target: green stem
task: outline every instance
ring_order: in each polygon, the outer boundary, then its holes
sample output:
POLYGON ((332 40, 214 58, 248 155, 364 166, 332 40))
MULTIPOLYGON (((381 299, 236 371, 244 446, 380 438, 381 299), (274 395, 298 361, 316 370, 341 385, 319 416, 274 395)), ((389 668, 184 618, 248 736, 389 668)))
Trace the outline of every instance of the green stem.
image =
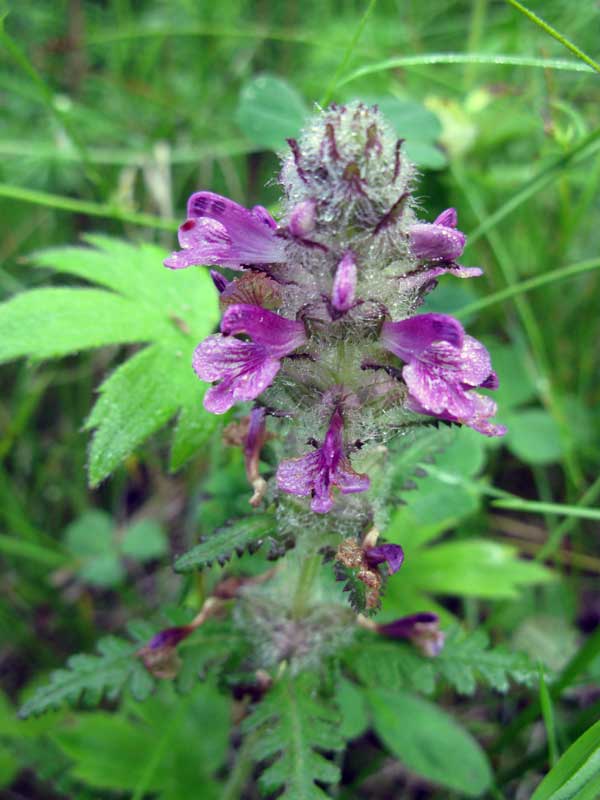
POLYGON ((529 9, 516 0, 507 0, 507 2, 537 25, 548 34, 554 38, 594 70, 600 73, 600 65, 559 32, 529 9))
POLYGON ((261 729, 250 734, 245 737, 237 754, 234 767, 230 774, 223 791, 222 800, 239 800, 242 796, 244 790, 251 776, 253 768, 253 752, 255 743, 259 737, 261 729))
POLYGON ((295 620, 302 618, 311 604, 312 598, 312 589, 315 579, 318 574, 322 558, 318 555, 307 556, 302 564, 298 578, 292 606, 292 615, 295 620))

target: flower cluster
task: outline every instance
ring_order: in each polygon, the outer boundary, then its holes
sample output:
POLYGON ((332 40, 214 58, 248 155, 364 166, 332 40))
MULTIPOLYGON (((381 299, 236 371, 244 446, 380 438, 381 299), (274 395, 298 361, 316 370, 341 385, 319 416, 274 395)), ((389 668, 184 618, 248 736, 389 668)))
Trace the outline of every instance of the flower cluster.
POLYGON ((286 421, 288 431, 274 479, 278 492, 309 499, 311 511, 324 515, 345 502, 344 496, 368 491, 371 479, 354 465, 374 445, 382 445, 404 428, 436 419, 467 425, 488 436, 502 436, 504 428, 490 421, 497 409, 493 399, 477 390, 498 387, 486 348, 466 333, 457 319, 439 313, 418 313, 418 307, 443 273, 464 279, 480 275, 482 270, 458 265, 465 243, 454 209, 447 209, 430 224, 417 219, 412 191, 416 172, 402 151, 402 145, 376 109, 354 103, 331 107, 315 116, 299 141, 291 140, 282 164, 283 209, 279 223, 260 205, 248 210, 229 199, 207 191, 193 194, 188 203, 187 218, 178 231, 180 247, 164 263, 173 270, 196 265, 219 265, 228 272, 210 271, 223 308, 220 332, 201 342, 194 353, 193 366, 199 378, 212 383, 203 400, 208 411, 222 415, 238 402, 253 401, 260 412, 254 414, 245 451, 253 485, 264 483, 258 474, 258 449, 265 440, 264 425, 268 417, 286 421))

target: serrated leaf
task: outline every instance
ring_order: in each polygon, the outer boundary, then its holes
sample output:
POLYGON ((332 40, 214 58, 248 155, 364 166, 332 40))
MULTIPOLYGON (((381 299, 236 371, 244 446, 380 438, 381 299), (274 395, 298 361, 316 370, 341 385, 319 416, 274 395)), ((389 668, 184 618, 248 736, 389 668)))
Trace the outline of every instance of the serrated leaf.
POLYGON ((347 658, 348 667, 365 686, 370 687, 384 686, 390 689, 409 688, 428 694, 435 689, 435 674, 432 660, 421 657, 411 646, 402 642, 380 641, 376 640, 371 642, 362 642, 362 646, 349 650, 347 658))
POLYGON ((108 637, 99 641, 97 645, 98 655, 81 654, 73 656, 68 660, 66 669, 57 670, 51 674, 49 683, 36 689, 33 694, 25 703, 19 713, 20 717, 25 718, 56 708, 66 702, 74 704, 82 700, 92 700, 97 704, 105 693, 115 696, 121 693, 139 670, 145 671, 144 667, 134 655, 139 646, 115 637, 108 637))
POLYGON ((278 681, 244 722, 244 729, 246 733, 257 729, 259 735, 254 744, 254 758, 258 761, 276 758, 260 777, 260 785, 266 794, 283 789, 280 797, 289 800, 324 800, 328 795, 314 783, 336 783, 339 779, 339 768, 319 752, 339 750, 344 746, 337 725, 337 714, 317 697, 313 676, 301 675, 295 677, 287 676, 278 681))
POLYGON ((214 433, 222 427, 224 419, 221 415, 208 414, 201 406, 201 397, 205 392, 191 394, 189 398, 183 398, 182 407, 177 420, 171 449, 169 466, 172 471, 176 471, 191 459, 206 443, 214 433))
POLYGON ((366 693, 373 717, 375 731, 388 750, 411 770, 433 782, 460 792, 469 797, 479 797, 490 785, 492 778, 490 766, 485 754, 474 738, 451 717, 438 707, 424 699, 413 696, 403 691, 383 689, 370 689, 366 693))
POLYGON ((125 573, 117 548, 113 522, 109 515, 99 510, 92 509, 87 511, 68 526, 65 531, 65 543, 70 553, 74 555, 77 562, 76 571, 80 579, 90 584, 103 587, 113 587, 123 580, 125 573))
POLYGON ((192 354, 199 341, 212 331, 218 321, 218 306, 215 290, 207 271, 202 269, 171 271, 162 266, 166 253, 152 244, 135 245, 95 234, 86 238, 93 247, 67 247, 50 249, 34 255, 37 265, 73 275, 113 290, 62 288, 42 289, 26 292, 0 306, 0 361, 27 355, 35 359, 50 358, 106 344, 149 342, 149 346, 121 365, 101 387, 101 396, 88 420, 87 427, 96 430, 90 451, 89 482, 95 486, 148 437, 184 409, 173 448, 172 463, 174 469, 186 461, 218 425, 202 405, 204 386, 193 374, 191 366, 192 354))
POLYGON ((253 78, 243 86, 240 95, 236 116, 239 127, 252 142, 265 149, 280 150, 285 144, 286 138, 297 136, 309 111, 299 93, 286 81, 270 75, 264 75, 253 78))
POLYGON ((508 690, 511 678, 518 684, 533 685, 538 677, 538 669, 525 653, 512 652, 502 647, 490 648, 489 636, 483 631, 479 630, 467 635, 461 635, 457 629, 447 638, 443 651, 432 661, 437 674, 455 687, 457 691, 463 694, 472 694, 478 680, 503 693, 508 690))
POLYGON ((151 341, 165 332, 165 326, 161 321, 148 316, 143 309, 130 300, 109 292, 97 289, 55 288, 43 288, 28 291, 13 298, 0 306, 0 363, 25 356, 35 361, 59 357, 104 345, 151 341))
POLYGON ((108 476, 123 459, 134 451, 144 440, 174 417, 183 401, 192 402, 199 390, 198 381, 189 365, 194 345, 185 338, 173 334, 169 339, 145 348, 120 366, 100 387, 100 395, 85 425, 86 429, 95 429, 90 450, 88 469, 91 486, 95 486, 108 476))
POLYGON ((216 561, 223 563, 230 559, 234 552, 242 553, 249 545, 256 544, 274 532, 276 527, 274 516, 263 514, 234 521, 210 535, 207 540, 201 543, 177 559, 175 563, 175 571, 183 572, 209 565, 216 561))

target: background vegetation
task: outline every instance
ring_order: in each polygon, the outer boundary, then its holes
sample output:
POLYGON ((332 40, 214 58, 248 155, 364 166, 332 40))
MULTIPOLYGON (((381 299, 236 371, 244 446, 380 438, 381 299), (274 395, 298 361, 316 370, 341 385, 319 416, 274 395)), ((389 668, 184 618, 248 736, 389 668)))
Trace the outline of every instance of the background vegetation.
MULTIPOLYGON (((488 0, 270 3, 133 0, 25 0, 11 6, 0 34, 0 203, 0 289, 5 300, 36 290, 0 308, 2 395, 0 402, 0 552, 4 573, 0 593, 0 780, 7 797, 258 797, 236 726, 230 734, 231 701, 208 680, 182 696, 167 681, 142 704, 151 687, 142 667, 91 686, 89 675, 103 674, 98 661, 78 664, 89 677, 60 697, 94 705, 105 687, 129 681, 133 692, 90 711, 61 707, 38 719, 16 720, 15 712, 73 652, 92 652, 99 638, 131 629, 139 644, 159 628, 189 620, 224 567, 214 564, 204 578, 173 573, 172 558, 248 507, 241 453, 221 445, 219 424, 206 417, 193 424, 202 389, 172 353, 192 345, 216 326, 216 304, 209 285, 199 274, 174 286, 161 266, 190 193, 202 187, 277 209, 276 154, 286 136, 295 135, 312 104, 361 98, 381 104, 422 170, 421 196, 428 219, 453 204, 469 240, 464 262, 486 268, 480 281, 442 283, 430 307, 458 315, 490 348, 500 377, 499 420, 510 428, 504 441, 489 443, 467 431, 455 435, 391 520, 389 536, 411 555, 386 596, 384 616, 435 608, 448 630, 459 620, 480 638, 457 670, 435 692, 437 708, 393 689, 402 680, 384 675, 367 711, 350 682, 343 684, 344 738, 350 741, 337 798, 530 797, 544 772, 588 729, 566 775, 579 775, 582 799, 599 796, 597 771, 600 650, 599 442, 598 315, 600 132, 599 76, 595 70, 511 4, 488 0), (455 734, 442 707, 480 741, 493 770, 452 776, 456 753, 443 748, 455 734), (480 655, 488 639, 524 657, 486 664, 480 655), (62 249, 90 235, 95 255, 62 249), (122 362, 130 367, 114 372, 90 418, 99 384, 122 362), (403 718, 419 720, 422 729, 407 737, 403 718), (64 286, 87 292, 74 303, 64 286), (508 684, 510 673, 530 685, 508 684)), ((531 7, 591 57, 597 55, 599 15, 597 3, 548 0, 531 7)), ((228 572, 265 570, 266 555, 233 559, 228 572)), ((119 648, 129 660, 133 645, 108 639, 99 660, 119 648)), ((216 634, 203 648, 223 647, 216 634)), ((424 677, 415 689, 433 692, 424 677)), ((244 715, 236 700, 234 721, 244 715)))

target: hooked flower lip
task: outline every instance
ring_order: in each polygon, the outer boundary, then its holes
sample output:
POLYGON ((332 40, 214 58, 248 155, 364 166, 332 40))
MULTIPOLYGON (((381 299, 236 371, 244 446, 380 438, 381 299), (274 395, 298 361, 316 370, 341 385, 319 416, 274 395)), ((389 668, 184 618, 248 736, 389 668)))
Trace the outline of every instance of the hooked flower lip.
POLYGON ((193 360, 193 368, 202 380, 220 382, 208 390, 204 399, 205 409, 216 414, 223 414, 238 401, 247 401, 255 399, 272 383, 281 366, 281 359, 302 345, 306 340, 304 325, 257 306, 246 304, 238 304, 227 307, 221 322, 221 333, 210 336, 196 348, 193 360), (233 335, 246 333, 253 341, 238 340, 233 335))
POLYGON ((429 262, 453 262, 462 255, 466 242, 466 235, 456 228, 457 222, 457 214, 455 208, 449 208, 440 214, 433 223, 415 223, 410 230, 410 245, 413 255, 419 260, 429 262))
POLYGON ((276 475, 278 486, 282 491, 299 496, 312 496, 311 509, 317 513, 328 513, 333 506, 333 488, 337 486, 343 494, 362 492, 370 488, 370 480, 367 475, 358 473, 353 470, 349 458, 345 455, 343 443, 343 419, 340 410, 336 409, 332 415, 328 430, 321 446, 316 450, 298 458, 285 460, 280 463, 276 475))
POLYGON ((461 324, 447 315, 430 313, 397 322, 386 322, 382 327, 382 345, 406 362, 401 374, 409 390, 409 407, 415 412, 465 424, 488 436, 502 436, 506 431, 506 427, 488 422, 496 412, 496 404, 489 398, 472 391, 475 388, 498 388, 498 379, 492 368, 489 353, 479 341, 465 334, 461 324))
POLYGON ((277 223, 261 205, 249 210, 227 198, 211 192, 199 192, 192 195, 187 203, 188 219, 179 227, 178 237, 181 248, 164 261, 166 267, 178 269, 194 265, 219 265, 239 270, 245 265, 253 265, 282 262, 285 257, 285 242, 276 235, 277 223))

